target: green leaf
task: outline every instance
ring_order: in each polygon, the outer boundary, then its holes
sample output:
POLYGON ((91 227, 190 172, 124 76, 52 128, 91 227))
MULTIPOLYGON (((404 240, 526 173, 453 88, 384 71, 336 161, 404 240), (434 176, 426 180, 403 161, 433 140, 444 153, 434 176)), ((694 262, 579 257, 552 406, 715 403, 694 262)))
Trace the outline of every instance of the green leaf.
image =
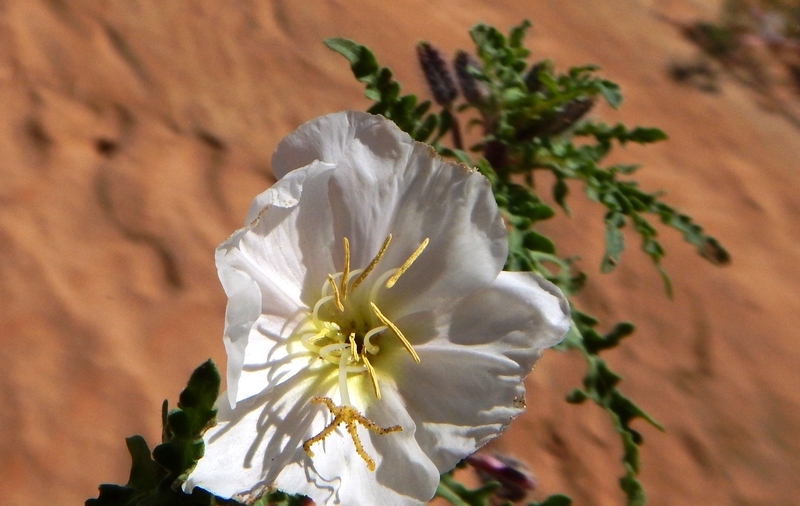
POLYGON ((599 89, 602 95, 609 105, 615 109, 616 109, 622 104, 622 95, 618 85, 610 81, 604 80, 599 82, 599 89))
POLYGON ((425 142, 433 133, 439 125, 439 116, 431 114, 427 116, 423 122, 416 128, 412 137, 419 142, 425 142))
POLYGON ((526 249, 533 251, 539 251, 552 254, 555 253, 555 246, 552 240, 532 230, 529 230, 524 234, 523 245, 526 249))
POLYGON ((628 506, 645 506, 646 502, 646 496, 641 483, 629 474, 628 474, 620 479, 620 486, 627 496, 628 502, 627 501, 628 506))
POLYGON ((564 211, 568 215, 570 214, 569 209, 566 203, 566 198, 569 192, 569 189, 564 179, 558 177, 553 187, 553 197, 556 202, 564 211))
POLYGON ((128 483, 127 485, 137 490, 151 490, 156 487, 163 477, 163 471, 152 458, 151 453, 145 440, 142 436, 136 435, 125 439, 131 458, 132 464, 128 483))
POLYGON ((558 494, 550 496, 542 502, 532 503, 527 506, 571 506, 573 500, 567 496, 558 494))
POLYGON ((510 31, 508 42, 509 46, 517 48, 522 46, 523 41, 528 29, 532 26, 530 21, 526 19, 520 25, 513 27, 510 31))
POLYGON ((324 44, 330 49, 342 55, 350 62, 352 71, 357 79, 361 80, 377 74, 379 67, 373 53, 367 48, 351 40, 344 38, 330 38, 324 40, 324 44))
POLYGON ((627 138, 631 141, 644 144, 645 143, 652 143, 668 139, 668 136, 662 130, 655 128, 636 127, 628 133, 627 138))
POLYGON ((606 215, 605 221, 606 225, 605 234, 605 241, 606 247, 601 266, 601 272, 606 273, 610 272, 615 268, 619 261, 620 256, 624 248, 624 237, 621 230, 625 223, 624 216, 620 213, 613 212, 606 215))

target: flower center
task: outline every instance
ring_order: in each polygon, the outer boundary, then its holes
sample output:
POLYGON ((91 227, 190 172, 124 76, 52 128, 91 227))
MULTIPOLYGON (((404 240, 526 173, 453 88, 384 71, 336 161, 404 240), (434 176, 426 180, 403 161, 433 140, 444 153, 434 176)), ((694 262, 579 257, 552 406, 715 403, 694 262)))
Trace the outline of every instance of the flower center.
POLYGON ((304 347, 338 368, 341 397, 343 405, 351 405, 347 383, 348 375, 366 374, 371 381, 376 399, 381 397, 375 369, 369 359, 380 352, 379 339, 386 334, 393 334, 416 362, 420 361, 419 356, 398 327, 380 310, 375 301, 378 290, 393 287, 397 281, 425 249, 429 241, 425 240, 399 268, 389 270, 378 276, 368 289, 364 284, 384 255, 392 239, 390 234, 378 252, 366 268, 351 270, 349 241, 344 237, 344 270, 328 276, 322 287, 320 298, 299 330, 301 342, 304 347))
POLYGON ((329 274, 321 289, 320 298, 312 310, 295 332, 305 348, 331 364, 337 367, 339 388, 342 405, 337 407, 328 397, 314 397, 312 403, 325 404, 334 416, 333 421, 319 434, 304 442, 303 446, 308 456, 314 456, 309 447, 328 436, 337 425, 344 423, 355 444, 357 452, 367 464, 370 470, 374 470, 374 463, 364 451, 356 431, 356 422, 379 434, 384 434, 401 430, 399 426, 383 429, 358 413, 351 403, 347 379, 352 375, 368 375, 376 398, 380 400, 381 394, 376 371, 371 361, 380 351, 380 340, 389 335, 397 339, 416 362, 420 362, 419 356, 402 332, 379 308, 374 301, 380 288, 391 289, 429 244, 429 239, 425 239, 400 267, 387 270, 370 283, 364 283, 371 275, 384 255, 392 239, 391 233, 383 243, 378 252, 366 268, 351 270, 349 240, 344 238, 344 263, 343 270, 334 274, 329 274))

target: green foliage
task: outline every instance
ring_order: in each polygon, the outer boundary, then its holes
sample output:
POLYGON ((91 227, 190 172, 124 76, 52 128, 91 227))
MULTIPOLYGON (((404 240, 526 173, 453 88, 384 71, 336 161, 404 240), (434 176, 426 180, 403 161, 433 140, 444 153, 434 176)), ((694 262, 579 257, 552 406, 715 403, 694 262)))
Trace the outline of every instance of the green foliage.
POLYGON ((216 499, 212 495, 198 488, 191 495, 183 493, 180 489, 181 478, 192 469, 203 453, 204 446, 202 438, 203 432, 214 423, 216 412, 213 405, 219 393, 220 376, 213 362, 209 360, 196 369, 191 376, 187 386, 180 394, 178 407, 168 411, 166 400, 162 406, 163 431, 161 444, 157 445, 151 454, 148 444, 142 436, 132 436, 126 440, 132 463, 128 482, 125 486, 106 484, 99 486, 99 497, 85 501, 86 506, 214 506, 216 499))
MULTIPOLYGON (((373 54, 365 47, 345 39, 329 39, 325 44, 347 58, 357 79, 366 84, 366 96, 375 102, 368 110, 392 119, 415 139, 430 141, 441 155, 475 167, 488 178, 509 229, 509 255, 505 269, 538 272, 559 286, 569 296, 580 290, 587 275, 575 269, 571 258, 558 257, 555 243, 535 228, 538 222, 551 218, 556 210, 541 200, 535 189, 536 174, 544 170, 555 177, 550 193, 558 208, 568 214, 569 181, 578 182, 587 198, 604 206, 605 250, 600 263, 600 272, 610 272, 619 264, 625 245, 624 228, 628 227, 640 237, 641 247, 661 274, 668 294, 671 290, 668 277, 659 264, 664 255, 652 218, 679 232, 706 259, 718 266, 730 262, 726 250, 689 217, 663 202, 661 193, 642 191, 635 180, 628 179, 639 167, 635 165, 602 165, 604 159, 614 147, 629 143, 650 144, 668 138, 660 129, 606 124, 586 116, 600 98, 616 109, 623 100, 617 84, 597 76, 597 66, 574 67, 560 75, 549 60, 528 64, 529 51, 522 44, 530 24, 526 21, 505 34, 481 23, 469 31, 476 46, 477 62, 462 52, 456 57, 456 71, 465 101, 455 109, 460 113, 474 113, 468 124, 481 127, 484 137, 466 153, 459 145, 448 147, 438 143, 450 128, 458 132, 460 114, 452 114, 449 105, 438 113, 429 111, 431 103, 423 101, 421 113, 415 95, 400 95, 400 85, 392 79, 390 70, 379 66, 373 54)), ((599 321, 573 307, 573 325, 559 349, 577 351, 588 364, 582 387, 569 393, 566 400, 577 405, 589 399, 607 412, 623 443, 621 488, 632 506, 645 504, 644 490, 638 480, 640 434, 630 426, 638 418, 660 429, 660 425, 617 388, 621 379, 599 355, 635 331, 632 323, 618 323, 605 335, 596 331, 599 321)), ((443 475, 436 494, 456 505, 486 505, 493 486, 470 490, 455 481, 450 472, 443 475)), ((572 502, 567 496, 556 495, 538 505, 565 506, 572 502)), ((427 42, 425 51, 436 51, 427 42)))

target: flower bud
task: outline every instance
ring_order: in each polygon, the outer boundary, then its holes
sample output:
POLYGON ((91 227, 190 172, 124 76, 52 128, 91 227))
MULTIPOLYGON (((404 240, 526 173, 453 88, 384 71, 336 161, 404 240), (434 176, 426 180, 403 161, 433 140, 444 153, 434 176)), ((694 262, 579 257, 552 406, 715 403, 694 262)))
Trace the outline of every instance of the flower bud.
POLYGON ((458 83, 464 97, 467 102, 474 105, 482 103, 488 98, 489 93, 485 84, 477 79, 469 72, 468 68, 481 69, 480 64, 469 53, 459 50, 454 60, 454 66, 458 83))
POLYGON ((420 42, 417 47, 417 55, 425 77, 436 103, 443 106, 448 106, 457 98, 458 93, 452 73, 447 62, 440 51, 435 48, 427 42, 420 42))
POLYGON ((548 126, 545 133, 551 135, 556 135, 563 132, 580 120, 594 105, 594 98, 582 98, 569 101, 563 108, 563 109, 554 116, 548 126))
POLYGON ((494 492, 499 498, 514 502, 524 499, 528 492, 536 489, 536 482, 527 466, 513 458, 505 455, 495 454, 473 454, 465 460, 475 468, 480 479, 485 483, 492 481, 498 481, 502 485, 494 492))
POLYGON ((562 133, 571 127, 585 115, 594 105, 594 98, 581 98, 569 101, 558 111, 547 113, 540 118, 535 120, 524 128, 517 131, 516 138, 519 140, 527 140, 535 137, 550 136, 554 136, 562 133))

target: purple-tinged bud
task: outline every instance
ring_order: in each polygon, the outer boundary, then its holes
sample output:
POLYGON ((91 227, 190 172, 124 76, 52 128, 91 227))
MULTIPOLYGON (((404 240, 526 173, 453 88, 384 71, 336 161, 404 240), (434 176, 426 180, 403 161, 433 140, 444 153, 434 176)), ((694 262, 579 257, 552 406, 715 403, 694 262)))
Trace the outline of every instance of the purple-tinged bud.
POLYGON ((556 135, 562 133, 582 118, 594 105, 594 98, 583 98, 573 100, 567 103, 560 112, 556 114, 552 121, 548 126, 546 134, 551 135, 556 135))
POLYGON ((721 266, 728 265, 731 261, 730 254, 714 239, 709 237, 705 240, 700 248, 700 255, 715 265, 721 266))
POLYGON ((572 100, 565 104, 561 109, 556 112, 552 112, 534 121, 525 127, 516 132, 516 137, 519 140, 527 140, 534 137, 551 136, 559 135, 574 125, 593 107, 595 102, 593 98, 582 98, 572 100))
POLYGON ((527 466, 511 457, 498 454, 473 454, 465 460, 476 469, 479 477, 484 482, 497 481, 502 485, 494 492, 499 498, 513 502, 523 500, 528 493, 536 488, 536 482, 527 466))
POLYGON ((425 77, 436 103, 446 107, 450 105, 457 97, 458 93, 452 73, 448 64, 441 52, 426 42, 420 42, 417 47, 417 55, 425 77))
POLYGON ((465 100, 469 103, 474 105, 483 103, 488 99, 489 93, 486 85, 470 73, 469 68, 480 70, 481 68, 480 64, 467 52, 459 50, 454 60, 454 66, 458 82, 465 100))
POLYGON ((488 161, 491 167, 497 172, 504 172, 505 170, 508 159, 508 150, 505 144, 501 141, 494 140, 486 143, 483 154, 484 158, 488 161))

